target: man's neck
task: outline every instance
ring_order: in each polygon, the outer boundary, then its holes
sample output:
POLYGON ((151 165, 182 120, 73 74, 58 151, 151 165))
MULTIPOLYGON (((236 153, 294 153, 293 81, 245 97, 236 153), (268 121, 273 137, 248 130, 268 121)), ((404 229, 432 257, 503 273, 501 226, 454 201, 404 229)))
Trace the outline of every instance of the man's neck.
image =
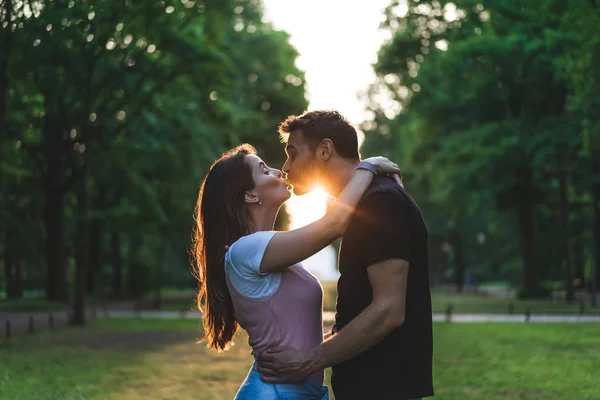
POLYGON ((356 170, 356 167, 360 161, 358 160, 350 160, 342 158, 335 158, 333 161, 332 159, 327 167, 326 177, 327 189, 329 194, 334 197, 338 197, 341 192, 353 176, 356 170))

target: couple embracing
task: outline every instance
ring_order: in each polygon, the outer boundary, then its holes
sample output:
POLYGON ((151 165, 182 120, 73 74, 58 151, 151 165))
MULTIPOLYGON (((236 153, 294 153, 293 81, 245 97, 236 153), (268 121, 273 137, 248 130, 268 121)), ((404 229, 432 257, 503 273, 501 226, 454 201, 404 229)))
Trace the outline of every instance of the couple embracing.
POLYGON ((432 371, 432 323, 428 265, 428 243, 427 228, 417 205, 402 185, 398 166, 384 157, 360 159, 356 129, 335 111, 310 111, 298 116, 290 116, 278 126, 281 137, 286 144, 287 159, 281 171, 268 167, 252 146, 245 144, 228 151, 212 165, 201 187, 196 207, 193 255, 200 288, 198 303, 203 312, 204 334, 210 348, 220 351, 229 347, 239 326, 247 331, 255 362, 236 395, 237 400, 256 399, 329 399, 328 388, 323 385, 325 367, 332 367, 332 387, 336 399, 387 399, 410 400, 433 396, 432 371), (330 333, 322 334, 322 285, 299 263, 340 238, 338 294, 335 323, 330 333), (279 208, 291 195, 290 190, 299 195, 304 194, 318 182, 336 200, 322 218, 304 227, 288 231, 274 231, 273 227, 279 208))

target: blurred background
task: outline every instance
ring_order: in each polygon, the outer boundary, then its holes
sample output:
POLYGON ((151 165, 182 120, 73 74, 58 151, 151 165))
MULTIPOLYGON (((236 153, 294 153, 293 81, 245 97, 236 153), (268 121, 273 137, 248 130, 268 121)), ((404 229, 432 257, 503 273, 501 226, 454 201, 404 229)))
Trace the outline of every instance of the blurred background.
MULTIPOLYGON (((53 342, 72 344, 83 332, 66 329, 57 337, 46 333, 59 324, 88 325, 85 346, 95 343, 93 331, 126 348, 134 343, 160 341, 183 329, 199 330, 194 300, 196 284, 191 274, 188 250, 199 187, 212 162, 227 150, 243 142, 251 143, 270 166, 281 169, 285 156, 276 127, 288 115, 314 109, 338 109, 359 129, 362 156, 384 155, 402 166, 405 186, 422 208, 430 233, 430 268, 434 313, 448 317, 453 314, 522 316, 528 322, 531 315, 598 316, 596 292, 600 282, 600 57, 600 6, 595 0, 479 1, 373 0, 369 2, 333 0, 145 0, 0 0, 0 320, 7 345, 0 353, 13 354, 33 341, 56 356, 67 351, 53 342), (170 324, 139 318, 145 311, 157 318, 181 316, 170 324), (150 331, 163 332, 142 340, 136 335, 150 331), (119 320, 98 317, 120 315, 119 320)), ((471 381, 479 368, 467 371, 458 387, 442 366, 435 373, 442 386, 441 398, 595 398, 600 381, 592 370, 562 387, 552 379, 571 361, 585 370, 582 350, 600 357, 597 325, 569 328, 560 323, 541 332, 529 327, 519 337, 546 337, 549 351, 566 342, 575 346, 543 366, 556 369, 508 390, 504 383, 541 366, 529 364, 535 341, 510 355, 487 343, 505 358, 523 356, 517 367, 489 377, 490 385, 471 381)), ((49 377, 81 369, 80 361, 63 362, 38 352, 32 359, 2 363, 9 398, 95 398, 94 391, 113 386, 100 384, 87 392, 70 381, 57 388, 39 376, 31 392, 18 392, 25 382, 6 378, 20 376, 33 364, 67 369, 44 374, 49 377)), ((319 190, 302 197, 293 196, 281 210, 276 229, 299 228, 322 216, 331 200, 319 190)), ((335 308, 336 244, 305 261, 304 266, 320 278, 325 288, 324 311, 335 308)), ((497 344, 515 340, 508 327, 437 324, 436 331, 450 343, 471 334, 474 341, 501 331, 497 344)), ((207 398, 231 398, 246 372, 248 352, 242 345, 233 352, 244 366, 222 393, 219 372, 201 373, 207 398)), ((184 385, 180 392, 114 389, 114 398, 182 398, 194 392, 184 385)), ((436 365, 454 365, 451 361, 475 356, 466 348, 436 354, 436 365)), ((210 357, 200 344, 181 352, 210 357)), ((107 360, 106 371, 122 371, 107 360)))

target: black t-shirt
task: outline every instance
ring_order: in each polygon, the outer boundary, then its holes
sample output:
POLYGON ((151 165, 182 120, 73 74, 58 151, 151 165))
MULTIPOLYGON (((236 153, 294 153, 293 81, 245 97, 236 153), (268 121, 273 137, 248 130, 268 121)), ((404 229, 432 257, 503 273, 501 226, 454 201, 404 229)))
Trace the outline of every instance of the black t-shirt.
POLYGON ((372 302, 372 290, 367 273, 369 266, 387 259, 402 259, 408 261, 409 268, 407 284, 404 323, 382 341, 367 351, 334 367, 332 382, 335 395, 340 399, 407 399, 433 396, 432 369, 432 352, 433 348, 432 317, 428 265, 428 238, 426 226, 418 207, 412 198, 403 189, 388 178, 377 177, 358 205, 354 217, 343 238, 339 256, 340 277, 338 283, 336 325, 341 329, 365 309, 372 302))

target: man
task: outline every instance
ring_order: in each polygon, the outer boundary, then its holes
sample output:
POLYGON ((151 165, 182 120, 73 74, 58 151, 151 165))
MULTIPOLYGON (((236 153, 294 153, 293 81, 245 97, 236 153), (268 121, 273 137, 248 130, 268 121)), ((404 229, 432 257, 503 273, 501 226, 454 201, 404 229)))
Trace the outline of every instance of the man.
MULTIPOLYGON (((336 399, 418 399, 433 395, 432 372, 432 325, 428 267, 427 229, 417 205, 402 187, 387 177, 376 177, 358 205, 351 223, 343 237, 339 257, 340 278, 338 282, 338 291, 336 321, 331 333, 321 345, 306 353, 286 348, 274 348, 258 356, 259 370, 266 382, 292 382, 301 380, 316 371, 333 366, 332 386, 336 399)), ((360 160, 356 130, 336 111, 311 111, 298 116, 291 116, 280 125, 280 133, 286 144, 288 158, 283 168, 297 195, 305 194, 316 181, 332 195, 337 196, 352 176, 360 160)))

